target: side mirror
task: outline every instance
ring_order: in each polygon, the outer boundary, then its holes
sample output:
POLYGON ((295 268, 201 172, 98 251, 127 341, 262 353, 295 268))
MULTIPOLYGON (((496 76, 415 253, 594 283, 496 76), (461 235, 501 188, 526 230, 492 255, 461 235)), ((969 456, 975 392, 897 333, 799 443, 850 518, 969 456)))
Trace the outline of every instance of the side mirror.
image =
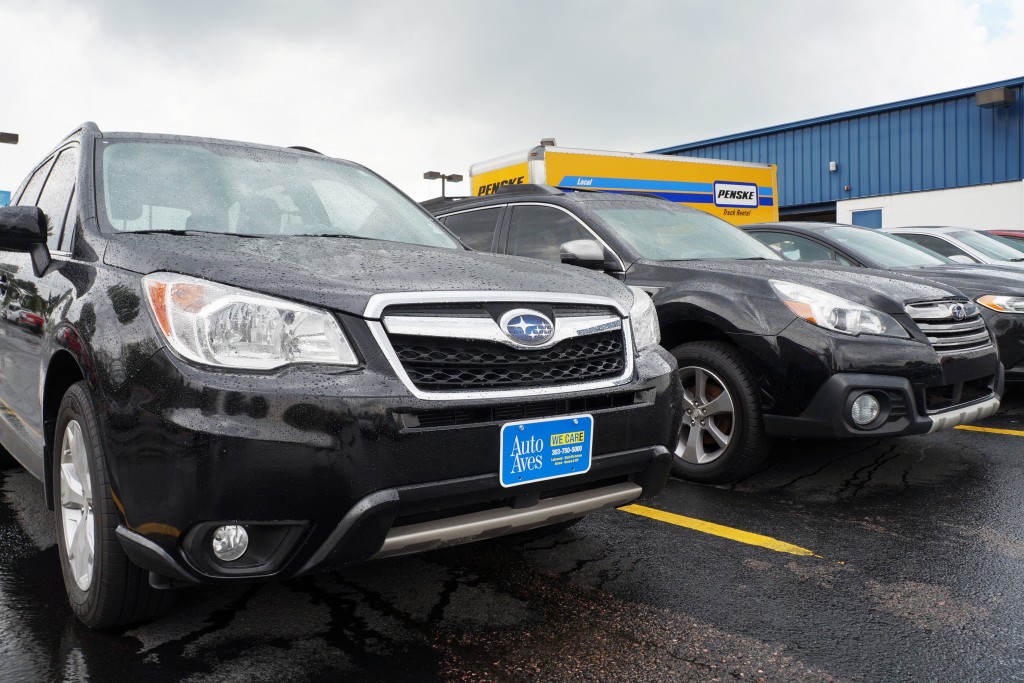
POLYGON ((9 206, 0 208, 0 250, 30 253, 35 275, 40 277, 52 260, 47 245, 47 220, 45 215, 39 208, 32 206, 9 206))
POLYGON ((46 244, 47 238, 46 218, 39 208, 32 206, 9 206, 0 208, 0 250, 27 252, 31 250, 33 244, 46 244))
POLYGON ((566 242, 560 245, 560 259, 562 263, 595 270, 604 270, 605 264, 605 256, 604 249, 600 243, 595 240, 582 239, 566 242))
POLYGON ((948 258, 955 263, 969 265, 975 265, 979 262, 966 255, 960 254, 956 254, 948 257, 948 258))

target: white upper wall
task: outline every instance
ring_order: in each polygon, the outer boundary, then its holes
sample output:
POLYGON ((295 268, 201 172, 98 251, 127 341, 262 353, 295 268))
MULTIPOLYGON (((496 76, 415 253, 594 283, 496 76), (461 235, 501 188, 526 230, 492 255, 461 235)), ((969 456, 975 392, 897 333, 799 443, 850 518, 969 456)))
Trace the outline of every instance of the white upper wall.
POLYGON ((882 227, 894 227, 924 225, 942 225, 996 229, 1024 229, 1024 180, 1005 183, 855 199, 837 202, 837 223, 852 223, 852 211, 882 209, 882 227))

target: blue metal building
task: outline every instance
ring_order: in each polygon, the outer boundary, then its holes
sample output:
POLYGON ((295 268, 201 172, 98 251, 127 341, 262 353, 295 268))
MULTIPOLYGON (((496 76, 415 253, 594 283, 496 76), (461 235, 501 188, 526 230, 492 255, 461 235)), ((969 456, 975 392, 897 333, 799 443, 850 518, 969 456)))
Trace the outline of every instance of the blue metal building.
POLYGON ((658 153, 777 164, 778 168, 780 209, 782 217, 831 220, 839 218, 878 228, 885 219, 887 225, 927 222, 928 208, 937 200, 963 224, 971 204, 995 202, 1005 205, 985 214, 983 219, 1003 224, 1024 223, 1024 77, 928 96, 656 150, 658 153), (995 186, 1010 183, 984 195, 969 193, 950 195, 948 191, 995 186), (889 216, 883 220, 882 212, 887 207, 889 216), (909 193, 928 193, 911 198, 909 193))

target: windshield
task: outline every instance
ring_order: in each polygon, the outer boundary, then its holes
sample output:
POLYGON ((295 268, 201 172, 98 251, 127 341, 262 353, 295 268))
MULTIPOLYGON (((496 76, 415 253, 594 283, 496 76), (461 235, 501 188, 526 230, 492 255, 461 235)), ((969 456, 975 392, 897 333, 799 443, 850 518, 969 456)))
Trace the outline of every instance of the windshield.
POLYGON ((723 220, 700 211, 689 209, 667 202, 627 200, 596 201, 589 205, 617 234, 648 260, 753 259, 781 260, 780 256, 768 247, 723 220))
POLYGON ((986 256, 995 260, 1014 261, 1024 260, 1024 255, 1015 248, 1008 246, 988 235, 979 232, 966 230, 950 233, 953 237, 972 247, 986 256))
POLYGON ((1019 251, 1024 252, 1024 238, 1020 237, 1013 237, 995 234, 990 232, 988 235, 999 242, 1010 246, 1019 251))
POLYGON ((953 263, 950 260, 932 251, 897 236, 863 228, 845 227, 830 227, 822 229, 823 234, 845 247, 857 257, 875 262, 887 268, 920 267, 953 263))
POLYGON ((155 231, 160 232, 196 231, 261 237, 315 235, 364 238, 455 249, 461 247, 414 204, 374 174, 354 164, 326 158, 242 145, 154 141, 102 141, 101 168, 104 227, 119 232, 155 231))

